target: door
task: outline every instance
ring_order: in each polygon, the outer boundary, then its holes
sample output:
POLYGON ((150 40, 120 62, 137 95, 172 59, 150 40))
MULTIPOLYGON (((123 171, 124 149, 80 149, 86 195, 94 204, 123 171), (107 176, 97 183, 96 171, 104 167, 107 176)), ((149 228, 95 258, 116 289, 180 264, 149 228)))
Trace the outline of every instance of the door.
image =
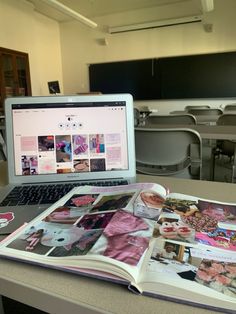
POLYGON ((0 48, 0 69, 1 75, 0 84, 1 86, 0 93, 1 110, 3 110, 4 103, 5 97, 18 96, 27 96, 31 95, 31 91, 30 76, 29 67, 28 54, 7 49, 3 48, 0 48))

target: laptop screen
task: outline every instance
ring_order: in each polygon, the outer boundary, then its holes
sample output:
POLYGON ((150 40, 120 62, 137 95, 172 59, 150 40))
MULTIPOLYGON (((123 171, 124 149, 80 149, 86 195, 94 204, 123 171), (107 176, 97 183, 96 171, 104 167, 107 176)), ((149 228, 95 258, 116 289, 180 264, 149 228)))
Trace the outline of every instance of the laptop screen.
POLYGON ((43 181, 47 182, 63 180, 83 180, 109 178, 123 178, 132 170, 134 161, 132 155, 132 134, 133 128, 129 120, 133 118, 130 109, 132 98, 128 95, 90 95, 88 96, 68 96, 34 97, 14 98, 6 100, 6 123, 10 123, 12 127, 7 126, 7 145, 13 146, 8 151, 8 162, 12 163, 10 172, 16 181, 31 182, 43 181), (11 109, 7 108, 9 101, 11 109))

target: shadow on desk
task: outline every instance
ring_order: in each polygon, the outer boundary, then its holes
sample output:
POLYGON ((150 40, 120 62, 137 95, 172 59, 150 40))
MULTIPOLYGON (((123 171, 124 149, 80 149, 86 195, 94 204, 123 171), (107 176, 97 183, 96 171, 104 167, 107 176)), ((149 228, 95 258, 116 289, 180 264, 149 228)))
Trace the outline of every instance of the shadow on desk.
POLYGON ((48 314, 45 312, 41 311, 37 309, 24 304, 11 299, 6 297, 2 296, 2 301, 4 310, 4 314, 43 314, 48 314))

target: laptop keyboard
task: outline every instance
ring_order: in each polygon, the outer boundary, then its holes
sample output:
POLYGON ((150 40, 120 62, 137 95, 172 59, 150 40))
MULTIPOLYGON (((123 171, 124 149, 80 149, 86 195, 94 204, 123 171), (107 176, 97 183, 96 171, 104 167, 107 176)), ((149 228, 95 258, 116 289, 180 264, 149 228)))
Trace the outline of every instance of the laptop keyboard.
POLYGON ((117 181, 108 181, 86 182, 72 183, 64 184, 36 185, 18 186, 14 188, 0 204, 0 206, 14 206, 26 205, 49 204, 53 204, 75 187, 87 185, 98 186, 112 186, 125 185, 129 183, 125 180, 119 180, 117 181))

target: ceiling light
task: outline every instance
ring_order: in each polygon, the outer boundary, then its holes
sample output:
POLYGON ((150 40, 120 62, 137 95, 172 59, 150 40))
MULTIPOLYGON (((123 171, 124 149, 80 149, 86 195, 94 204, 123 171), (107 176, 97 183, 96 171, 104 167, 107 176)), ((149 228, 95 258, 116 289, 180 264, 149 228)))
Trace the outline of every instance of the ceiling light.
POLYGON ((133 31, 148 29, 163 27, 185 24, 200 22, 202 21, 202 16, 190 16, 186 17, 183 17, 179 18, 162 20, 149 22, 136 24, 120 26, 112 27, 109 28, 109 33, 113 34, 115 33, 119 33, 133 31))
POLYGON ((90 27, 95 28, 97 27, 97 24, 89 19, 85 17, 77 12, 64 5, 58 1, 56 0, 41 0, 45 3, 63 13, 85 24, 90 27))

